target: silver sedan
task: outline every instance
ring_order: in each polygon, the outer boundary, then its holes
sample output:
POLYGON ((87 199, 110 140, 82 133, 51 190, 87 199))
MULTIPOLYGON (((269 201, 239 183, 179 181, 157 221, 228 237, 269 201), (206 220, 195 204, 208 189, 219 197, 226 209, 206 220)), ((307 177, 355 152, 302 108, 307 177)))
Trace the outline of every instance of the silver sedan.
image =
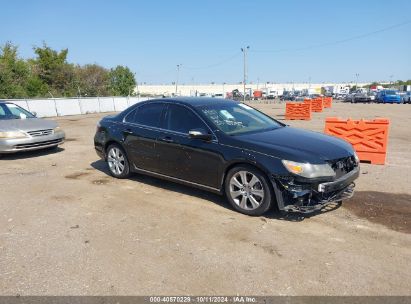
POLYGON ((5 153, 10 153, 48 148, 55 148, 64 142, 65 138, 65 132, 58 126, 56 122, 38 118, 31 113, 13 103, 2 101, 0 101, 0 154, 5 153))

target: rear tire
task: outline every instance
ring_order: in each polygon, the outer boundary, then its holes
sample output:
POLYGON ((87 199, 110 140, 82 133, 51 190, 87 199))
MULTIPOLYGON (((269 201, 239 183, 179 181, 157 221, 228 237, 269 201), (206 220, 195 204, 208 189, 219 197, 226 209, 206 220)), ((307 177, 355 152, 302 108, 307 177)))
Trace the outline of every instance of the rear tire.
POLYGON ((227 175, 225 181, 225 192, 227 199, 236 211, 244 214, 254 216, 260 216, 269 210, 272 206, 272 201, 274 196, 272 188, 266 176, 259 170, 251 166, 245 165, 240 165, 230 170, 227 175))
POLYGON ((126 154, 124 150, 120 145, 116 144, 111 144, 107 149, 107 159, 106 159, 110 173, 113 177, 117 178, 122 179, 126 178, 130 176, 130 168, 128 159, 126 154))

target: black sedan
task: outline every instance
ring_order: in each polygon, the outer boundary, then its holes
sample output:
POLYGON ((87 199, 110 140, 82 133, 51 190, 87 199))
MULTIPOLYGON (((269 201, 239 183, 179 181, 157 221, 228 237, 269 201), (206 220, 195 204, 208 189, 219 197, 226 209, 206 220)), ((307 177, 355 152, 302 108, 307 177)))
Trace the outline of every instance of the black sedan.
POLYGON ((135 172, 149 175, 185 184, 225 195, 233 207, 240 212, 250 215, 261 215, 275 205, 280 210, 289 211, 310 212, 322 208, 324 205, 351 197, 353 193, 354 181, 359 175, 359 161, 351 145, 343 140, 323 134, 290 127, 279 122, 249 106, 235 101, 211 98, 173 98, 146 101, 134 105, 117 115, 103 118, 98 124, 94 141, 97 154, 108 163, 109 172, 116 178, 125 178, 135 172))

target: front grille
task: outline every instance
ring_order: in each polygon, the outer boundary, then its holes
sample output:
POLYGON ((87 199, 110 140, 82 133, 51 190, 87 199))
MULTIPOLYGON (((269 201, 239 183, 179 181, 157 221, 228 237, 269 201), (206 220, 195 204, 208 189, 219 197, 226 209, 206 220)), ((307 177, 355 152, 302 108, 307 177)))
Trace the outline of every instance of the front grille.
POLYGON ((354 155, 350 157, 334 160, 329 162, 332 168, 335 172, 336 174, 336 178, 338 178, 348 173, 354 169, 358 164, 357 165, 354 155))
POLYGON ((33 137, 45 136, 53 134, 53 129, 44 129, 46 130, 42 130, 30 131, 26 133, 33 137))
POLYGON ((55 139, 57 140, 53 140, 41 142, 32 143, 22 144, 15 145, 14 147, 16 150, 21 149, 25 149, 39 147, 51 145, 56 144, 63 142, 63 139, 55 139))

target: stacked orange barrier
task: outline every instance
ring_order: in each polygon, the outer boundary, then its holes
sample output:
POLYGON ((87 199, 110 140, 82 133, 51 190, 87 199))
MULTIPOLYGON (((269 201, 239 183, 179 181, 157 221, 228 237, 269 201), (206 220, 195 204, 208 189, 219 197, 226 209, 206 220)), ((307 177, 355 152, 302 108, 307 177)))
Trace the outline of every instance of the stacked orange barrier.
POLYGON ((310 103, 311 105, 311 110, 314 112, 322 112, 323 108, 323 101, 321 97, 319 98, 317 98, 310 100, 305 99, 304 102, 305 103, 310 103))
POLYGON ((293 102, 287 102, 286 105, 286 110, 285 119, 288 120, 310 120, 311 118, 311 104, 309 103, 293 102))
POLYGON ((351 143, 358 155, 361 161, 368 161, 372 164, 385 164, 388 140, 388 129, 390 122, 387 118, 382 118, 371 120, 344 120, 334 117, 326 118, 325 129, 325 133, 339 137, 351 143))
POLYGON ((323 104, 324 108, 331 108, 332 102, 332 97, 323 97, 323 104))

